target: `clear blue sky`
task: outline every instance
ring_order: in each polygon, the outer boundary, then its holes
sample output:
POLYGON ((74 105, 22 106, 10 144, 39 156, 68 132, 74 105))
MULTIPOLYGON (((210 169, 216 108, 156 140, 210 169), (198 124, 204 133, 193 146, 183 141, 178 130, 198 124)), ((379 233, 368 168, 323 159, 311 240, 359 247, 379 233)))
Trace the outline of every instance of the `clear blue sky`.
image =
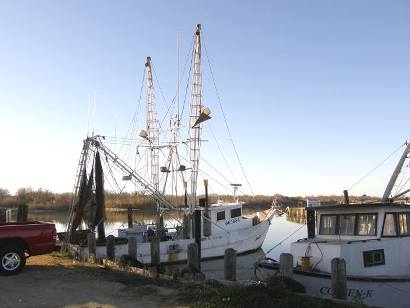
MULTIPOLYGON (((375 166, 409 137, 410 85, 410 1, 404 1, 173 1, 15 1, 0 0, 0 128, 2 144, 0 154, 0 186, 13 190, 23 186, 42 187, 57 191, 71 191, 82 140, 87 132, 88 96, 97 92, 95 132, 109 135, 124 134, 136 107, 146 55, 151 55, 164 95, 168 101, 174 96, 176 81, 176 37, 178 32, 181 40, 181 63, 185 59, 196 22, 202 24, 204 39, 219 90, 237 147, 255 193, 299 195, 316 194, 339 194, 375 166)), ((396 156, 350 193, 380 195, 392 171, 396 156)), ((204 77, 204 101, 214 110, 218 109, 210 78, 204 77)), ((212 126, 223 131, 223 122, 216 112, 212 126)), ((212 152, 206 158, 212 160, 212 152)))

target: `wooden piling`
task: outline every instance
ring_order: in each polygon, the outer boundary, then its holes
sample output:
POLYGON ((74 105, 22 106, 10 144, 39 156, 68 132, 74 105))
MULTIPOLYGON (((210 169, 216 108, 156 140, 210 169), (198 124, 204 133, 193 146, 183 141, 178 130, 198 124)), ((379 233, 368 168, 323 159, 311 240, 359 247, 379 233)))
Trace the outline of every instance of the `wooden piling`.
POLYGON ((233 248, 229 248, 225 250, 224 257, 224 278, 225 280, 236 281, 236 260, 237 254, 236 250, 232 249, 233 248))
POLYGON ((128 255, 131 260, 136 260, 137 254, 137 242, 135 237, 132 237, 128 238, 128 255))
POLYGON ((88 255, 88 259, 95 262, 96 258, 96 240, 94 232, 91 232, 87 234, 88 255))
POLYGON ((190 272, 194 272, 195 273, 200 272, 200 268, 199 251, 198 245, 196 243, 192 243, 188 245, 187 257, 188 267, 190 272))
POLYGON ((183 219, 183 229, 182 231, 183 235, 183 239, 185 239, 189 238, 190 230, 189 226, 190 224, 190 218, 188 214, 184 214, 183 219))
POLYGON ((289 253, 282 253, 280 256, 280 275, 283 277, 292 278, 293 276, 293 255, 289 253))
POLYGON ((151 265, 155 268, 159 266, 160 262, 160 240, 157 238, 153 238, 150 243, 151 261, 151 265))
POLYGON ((13 211, 12 209, 8 209, 7 211, 6 209, 6 222, 11 222, 13 219, 13 211))
POLYGON ((12 209, 8 209, 7 211, 6 209, 6 222, 11 222, 13 220, 13 216, 12 211, 13 211, 12 209))
POLYGON ((344 259, 342 258, 335 258, 331 260, 331 283, 332 297, 336 299, 340 299, 345 300, 347 299, 347 284, 346 267, 346 263, 344 259))
POLYGON ((17 221, 18 222, 26 222, 28 217, 28 208, 27 204, 21 204, 18 206, 17 221))
POLYGON ((7 210, 5 209, 0 209, 0 224, 8 222, 7 221, 7 210))
POLYGON ((115 238, 113 235, 109 235, 106 239, 106 255, 108 260, 113 261, 115 260, 115 238))
POLYGON ((128 228, 132 228, 133 226, 133 211, 130 205, 128 208, 128 228))

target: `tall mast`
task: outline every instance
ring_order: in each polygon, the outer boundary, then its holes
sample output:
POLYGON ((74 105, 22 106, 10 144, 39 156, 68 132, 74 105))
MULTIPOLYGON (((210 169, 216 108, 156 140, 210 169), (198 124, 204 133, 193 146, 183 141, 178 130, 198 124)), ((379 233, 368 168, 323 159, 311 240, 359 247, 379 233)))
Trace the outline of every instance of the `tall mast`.
POLYGON ((398 176, 403 166, 408 154, 410 153, 410 143, 406 143, 406 147, 394 171, 384 192, 382 202, 387 202, 388 201, 393 188, 396 182, 398 176))
POLYGON ((155 98, 154 91, 152 74, 151 57, 147 57, 145 65, 147 70, 147 120, 146 124, 147 138, 150 145, 150 156, 151 178, 152 183, 155 189, 159 191, 159 128, 155 106, 155 98))
POLYGON ((191 188, 190 211, 193 211, 196 205, 196 195, 198 172, 198 168, 200 153, 200 142, 201 128, 200 124, 196 125, 198 119, 201 113, 202 103, 202 82, 200 66, 201 64, 201 25, 197 23, 195 34, 195 38, 193 62, 193 69, 192 88, 190 112, 189 131, 190 160, 191 162, 191 188))

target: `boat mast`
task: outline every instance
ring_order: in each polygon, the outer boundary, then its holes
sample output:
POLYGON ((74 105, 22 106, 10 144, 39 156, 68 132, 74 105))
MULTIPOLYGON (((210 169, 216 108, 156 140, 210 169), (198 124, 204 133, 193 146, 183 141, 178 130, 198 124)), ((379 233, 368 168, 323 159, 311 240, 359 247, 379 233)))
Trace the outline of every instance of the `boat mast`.
POLYGON ((399 174, 410 151, 410 143, 406 143, 406 147, 394 171, 390 179, 383 195, 382 202, 387 202, 388 201, 393 188, 396 182, 397 178, 399 174))
POLYGON ((201 126, 196 123, 201 113, 202 103, 202 85, 200 65, 201 65, 201 25, 197 23, 195 34, 195 38, 193 62, 193 71, 192 88, 190 112, 189 131, 190 160, 191 164, 191 187, 190 210, 192 212, 196 205, 196 195, 199 159, 200 155, 200 142, 201 126))
MULTIPOLYGON (((153 83, 152 72, 151 57, 147 57, 145 65, 147 70, 147 120, 146 124, 147 134, 147 139, 149 143, 150 147, 150 157, 151 179, 153 185, 156 190, 159 190, 159 127, 157 118, 157 114, 155 108, 155 99, 153 83)), ((158 208, 159 206, 158 202, 157 204, 158 208)))

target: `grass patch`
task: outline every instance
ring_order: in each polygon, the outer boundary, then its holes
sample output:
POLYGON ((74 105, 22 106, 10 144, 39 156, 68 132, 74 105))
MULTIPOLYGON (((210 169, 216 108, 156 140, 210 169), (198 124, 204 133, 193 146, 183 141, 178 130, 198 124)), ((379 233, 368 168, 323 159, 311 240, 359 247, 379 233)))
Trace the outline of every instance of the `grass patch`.
POLYGON ((336 303, 329 300, 319 299, 296 294, 287 289, 280 280, 276 279, 270 281, 266 284, 257 284, 249 286, 240 286, 228 287, 216 282, 208 286, 188 286, 181 290, 179 300, 183 303, 195 308, 223 308, 255 307, 259 308, 268 307, 290 307, 288 308, 301 307, 329 308, 336 307, 352 307, 351 304, 336 303))

